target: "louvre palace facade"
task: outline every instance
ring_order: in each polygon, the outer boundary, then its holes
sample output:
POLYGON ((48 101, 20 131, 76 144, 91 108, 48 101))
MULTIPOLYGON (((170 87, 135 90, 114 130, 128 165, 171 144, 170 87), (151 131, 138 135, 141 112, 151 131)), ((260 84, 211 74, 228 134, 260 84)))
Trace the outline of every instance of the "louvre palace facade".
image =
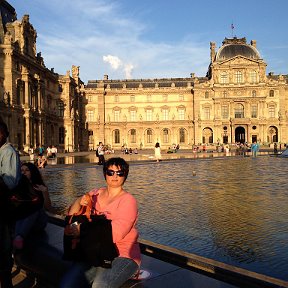
POLYGON ((10 131, 10 142, 21 150, 38 143, 45 146, 54 145, 61 151, 77 151, 94 150, 100 141, 116 150, 122 147, 146 149, 153 148, 158 141, 163 149, 179 144, 182 149, 191 149, 193 145, 244 142, 251 143, 255 141, 264 144, 288 142, 288 75, 276 75, 266 72, 266 65, 257 48, 255 39, 248 43, 245 38, 225 38, 221 46, 217 51, 215 42, 210 42, 210 64, 204 77, 193 74, 186 78, 138 79, 110 80, 107 74, 101 80, 90 80, 85 85, 79 77, 79 66, 72 65, 72 69, 64 75, 59 75, 52 69, 47 69, 40 53, 36 53, 36 31, 30 23, 28 15, 24 15, 21 21, 17 20, 15 9, 5 1, 1 3, 0 52, 0 115, 8 124, 10 131))

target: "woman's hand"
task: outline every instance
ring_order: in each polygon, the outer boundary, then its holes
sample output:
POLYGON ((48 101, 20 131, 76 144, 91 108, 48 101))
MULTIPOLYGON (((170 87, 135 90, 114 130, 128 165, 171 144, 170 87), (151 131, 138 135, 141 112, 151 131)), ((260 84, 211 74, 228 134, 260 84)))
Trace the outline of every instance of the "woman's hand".
POLYGON ((75 237, 79 237, 80 235, 80 224, 77 222, 75 222, 71 224, 66 226, 65 229, 65 235, 67 235, 75 237))
POLYGON ((43 193, 44 193, 48 192, 48 188, 47 187, 43 185, 36 184, 34 185, 33 186, 34 189, 43 193))

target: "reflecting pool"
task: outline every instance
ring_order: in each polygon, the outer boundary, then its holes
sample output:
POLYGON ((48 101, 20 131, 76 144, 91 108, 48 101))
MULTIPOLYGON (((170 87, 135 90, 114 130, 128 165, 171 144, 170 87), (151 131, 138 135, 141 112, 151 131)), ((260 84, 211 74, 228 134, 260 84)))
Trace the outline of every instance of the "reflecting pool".
MULTIPOLYGON (((255 158, 249 157, 238 157, 195 159, 187 159, 145 163, 131 163, 129 175, 124 187, 137 198, 140 212, 138 227, 142 238, 166 245, 260 273, 288 281, 288 188, 287 175, 288 159, 265 156, 255 158)), ((93 188, 105 185, 102 172, 102 166, 88 164, 83 165, 49 167, 42 171, 45 181, 48 185, 52 200, 62 214, 74 199, 93 188)))

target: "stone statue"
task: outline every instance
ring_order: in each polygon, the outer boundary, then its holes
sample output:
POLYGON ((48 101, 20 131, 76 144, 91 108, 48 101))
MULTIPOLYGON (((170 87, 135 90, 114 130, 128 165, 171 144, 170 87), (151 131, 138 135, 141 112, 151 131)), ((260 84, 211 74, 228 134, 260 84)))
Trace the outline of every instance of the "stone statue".
POLYGON ((81 66, 78 66, 72 65, 72 77, 75 78, 79 77, 79 67, 81 66))

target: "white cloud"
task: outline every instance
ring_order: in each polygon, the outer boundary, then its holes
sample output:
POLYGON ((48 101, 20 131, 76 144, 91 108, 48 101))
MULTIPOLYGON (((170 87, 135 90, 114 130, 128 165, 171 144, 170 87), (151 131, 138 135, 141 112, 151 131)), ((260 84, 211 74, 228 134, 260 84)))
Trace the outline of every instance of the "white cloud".
POLYGON ((111 66, 113 70, 115 70, 119 69, 119 67, 123 65, 122 62, 117 56, 107 55, 108 56, 103 56, 103 61, 109 63, 111 66))
POLYGON ((126 79, 130 79, 134 77, 132 77, 132 73, 134 66, 131 64, 126 64, 124 68, 125 73, 125 77, 126 79))
POLYGON ((132 77, 132 71, 134 67, 133 64, 129 63, 123 63, 123 62, 119 57, 110 55, 106 55, 108 56, 103 56, 103 61, 109 63, 112 69, 115 70, 119 70, 124 72, 124 77, 127 79, 131 79, 132 77))
MULTIPOLYGON (((209 62, 209 44, 186 39, 181 42, 168 44, 164 42, 147 40, 145 33, 148 29, 146 22, 137 18, 136 14, 125 11, 119 2, 112 1, 108 3, 102 0, 84 0, 80 2, 75 0, 63 1, 50 0, 48 4, 39 0, 34 0, 38 12, 30 17, 31 23, 37 31, 37 52, 41 51, 45 64, 49 68, 54 67, 55 72, 62 74, 71 69, 72 65, 80 66, 80 78, 85 81, 102 78, 105 74, 109 75, 109 79, 142 78, 189 77, 191 71, 203 76, 202 70, 207 69, 209 62), (44 13, 48 9, 49 17, 44 13), (50 23, 51 19, 59 19, 50 23)), ((28 10, 33 13, 32 4, 28 10)))

